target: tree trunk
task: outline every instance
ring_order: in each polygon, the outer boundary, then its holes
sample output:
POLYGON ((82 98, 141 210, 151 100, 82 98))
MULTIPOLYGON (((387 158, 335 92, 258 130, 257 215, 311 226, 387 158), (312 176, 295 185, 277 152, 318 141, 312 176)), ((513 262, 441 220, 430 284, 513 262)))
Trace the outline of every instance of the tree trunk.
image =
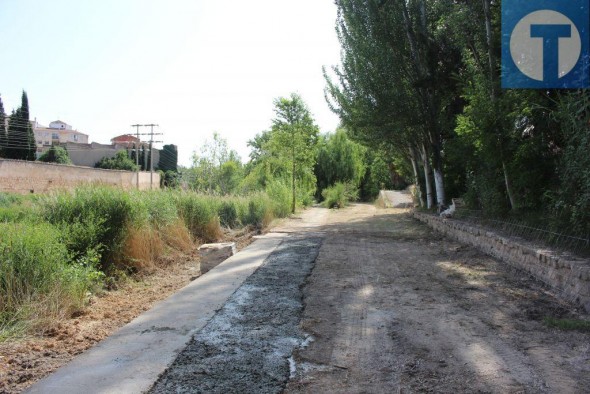
POLYGON ((426 205, 422 191, 419 179, 419 172, 418 167, 417 156, 414 148, 413 147, 409 149, 414 178, 414 183, 416 190, 419 202, 421 208, 424 208, 426 205))
POLYGON ((296 208, 296 181, 295 172, 296 168, 295 157, 295 148, 294 143, 293 141, 292 154, 292 205, 291 210, 293 214, 295 214, 296 208))
POLYGON ((423 144, 422 151, 422 156, 424 171, 425 180, 426 196, 426 205, 427 209, 431 209, 433 206, 433 199, 431 181, 431 169, 427 152, 426 148, 423 144))
POLYGON ((444 206, 446 198, 444 186, 444 181, 442 168, 443 168, 441 155, 439 146, 436 144, 434 144, 433 149, 433 165, 435 185, 436 192, 437 204, 439 210, 444 206))
POLYGON ((517 207, 512 189, 511 183, 509 177, 506 163, 504 159, 502 159, 502 165, 504 177, 505 185, 510 204, 512 210, 518 209, 517 208, 517 207))
MULTIPOLYGON (((493 104, 495 108, 500 94, 498 90, 497 81, 496 59, 493 46, 492 16, 491 15, 491 0, 482 0, 484 12, 486 32, 486 39, 489 65, 490 95, 493 104)), ((517 208, 515 199, 508 173, 507 166, 504 157, 503 151, 502 130, 501 126, 497 122, 498 143, 500 151, 503 172, 506 190, 512 211, 517 208)), ((497 110, 496 113, 500 113, 497 110)))
POLYGON ((485 21, 486 33, 486 39, 488 56, 489 70, 489 75, 491 87, 490 96, 491 94, 492 101, 497 101, 498 93, 496 85, 496 61, 493 46, 493 36, 491 15, 490 4, 491 0, 482 0, 483 4, 485 21))
POLYGON ((441 171, 435 167, 433 170, 434 170, 435 189, 436 189, 437 203, 437 205, 440 211, 441 210, 445 203, 445 196, 443 176, 441 171))

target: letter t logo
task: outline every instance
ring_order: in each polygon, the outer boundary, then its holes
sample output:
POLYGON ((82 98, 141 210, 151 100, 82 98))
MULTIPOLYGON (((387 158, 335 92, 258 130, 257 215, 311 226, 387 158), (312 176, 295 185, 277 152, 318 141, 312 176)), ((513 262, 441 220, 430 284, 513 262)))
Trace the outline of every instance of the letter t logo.
POLYGON ((543 38, 543 81, 550 83, 555 83, 559 78, 559 38, 567 38, 571 37, 571 25, 543 25, 531 24, 531 38, 543 38))

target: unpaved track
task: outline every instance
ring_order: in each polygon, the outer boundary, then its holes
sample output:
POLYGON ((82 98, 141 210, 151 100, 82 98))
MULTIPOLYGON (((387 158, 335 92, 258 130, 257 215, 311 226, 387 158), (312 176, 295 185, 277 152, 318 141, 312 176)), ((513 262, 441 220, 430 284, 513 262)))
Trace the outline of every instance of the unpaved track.
MULTIPOLYGON (((315 210, 323 217, 324 240, 313 271, 304 290, 304 309, 301 327, 315 339, 308 347, 295 352, 297 372, 287 385, 286 393, 383 393, 408 392, 590 393, 590 335, 577 332, 564 332, 548 328, 541 322, 544 317, 580 317, 574 307, 560 302, 541 284, 478 251, 441 237, 413 219, 404 210, 380 210, 368 205, 357 205, 340 211, 315 210)), ((318 217, 312 212, 305 212, 305 217, 318 217)))
MULTIPOLYGON (((543 325, 543 317, 587 317, 570 305, 562 303, 538 282, 471 248, 441 237, 413 219, 404 209, 378 209, 370 205, 358 204, 342 210, 311 209, 275 228, 276 232, 289 233, 283 243, 231 298, 225 306, 195 338, 153 388, 152 392, 199 393, 412 393, 417 392, 454 393, 590 393, 590 334, 558 331, 543 325)), ((406 206, 408 196, 396 193, 394 205, 406 206)))

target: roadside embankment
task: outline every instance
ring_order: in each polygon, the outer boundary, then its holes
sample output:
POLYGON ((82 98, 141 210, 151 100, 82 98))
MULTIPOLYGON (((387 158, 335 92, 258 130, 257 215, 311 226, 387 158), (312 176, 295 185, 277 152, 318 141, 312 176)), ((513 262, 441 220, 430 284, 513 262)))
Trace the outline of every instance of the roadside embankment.
POLYGON ((474 246, 485 253, 497 258, 519 269, 524 270, 553 288, 565 299, 579 304, 584 307, 586 311, 590 313, 590 261, 566 255, 562 255, 550 250, 538 248, 517 239, 504 237, 492 231, 467 224, 463 222, 451 219, 445 219, 432 215, 414 211, 413 216, 436 230, 461 242, 474 246))

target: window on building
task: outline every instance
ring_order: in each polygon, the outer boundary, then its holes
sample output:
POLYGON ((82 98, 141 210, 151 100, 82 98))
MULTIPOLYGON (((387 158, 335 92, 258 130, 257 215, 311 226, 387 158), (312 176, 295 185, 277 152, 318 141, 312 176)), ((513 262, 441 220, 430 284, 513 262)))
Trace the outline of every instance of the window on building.
POLYGON ((59 139, 59 134, 57 133, 52 133, 52 139, 59 139))

